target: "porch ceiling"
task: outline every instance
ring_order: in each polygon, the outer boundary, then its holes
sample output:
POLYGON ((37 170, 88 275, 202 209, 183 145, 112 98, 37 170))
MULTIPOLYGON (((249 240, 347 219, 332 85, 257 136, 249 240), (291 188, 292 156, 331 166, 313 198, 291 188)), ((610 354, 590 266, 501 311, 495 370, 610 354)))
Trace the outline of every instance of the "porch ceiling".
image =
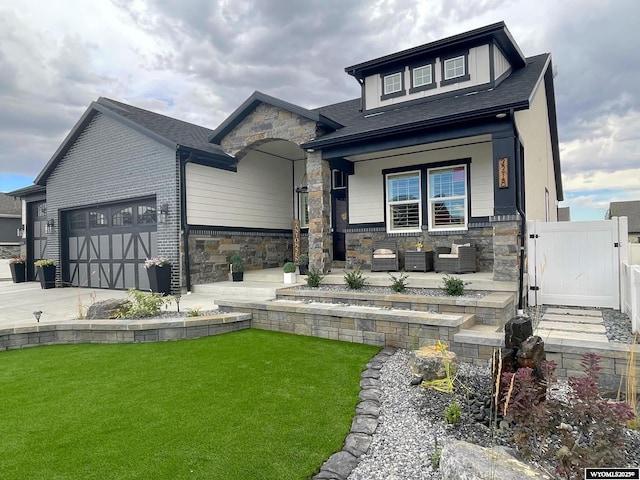
POLYGON ((490 134, 486 134, 438 142, 414 145, 395 149, 390 149, 350 156, 346 157, 349 161, 355 162, 371 160, 397 156, 420 152, 425 152, 478 143, 483 143, 490 142, 492 138, 490 134))
POLYGON ((251 149, 256 152, 294 161, 304 160, 306 157, 305 152, 295 143, 285 140, 273 140, 259 145, 251 149))

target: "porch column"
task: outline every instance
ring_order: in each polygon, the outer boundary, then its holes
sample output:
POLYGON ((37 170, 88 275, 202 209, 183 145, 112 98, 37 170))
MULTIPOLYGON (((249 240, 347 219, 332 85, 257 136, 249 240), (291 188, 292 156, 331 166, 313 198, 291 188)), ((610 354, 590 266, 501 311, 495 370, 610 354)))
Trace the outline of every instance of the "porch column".
POLYGON ((309 233, 309 268, 325 273, 331 268, 331 256, 332 240, 330 219, 331 205, 330 194, 331 180, 329 163, 321 158, 321 151, 307 152, 306 167, 308 195, 309 233))
POLYGON ((493 160, 494 182, 494 196, 495 216, 510 215, 515 215, 517 211, 516 206, 516 167, 515 163, 516 143, 516 138, 513 132, 494 134, 492 140, 493 160))

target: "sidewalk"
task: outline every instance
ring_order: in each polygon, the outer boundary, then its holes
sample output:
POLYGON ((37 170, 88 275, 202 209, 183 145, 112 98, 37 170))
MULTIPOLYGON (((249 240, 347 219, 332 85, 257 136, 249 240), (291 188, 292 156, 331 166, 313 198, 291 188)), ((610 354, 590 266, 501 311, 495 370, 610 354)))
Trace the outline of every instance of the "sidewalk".
MULTIPOLYGON (((42 311, 40 322, 52 322, 78 319, 93 302, 112 298, 126 298, 127 291, 69 287, 63 288, 41 289, 39 282, 28 282, 15 284, 10 281, 0 281, 0 326, 8 326, 36 322, 33 312, 42 311)), ((185 312, 191 309, 212 310, 217 308, 212 297, 206 293, 191 293, 180 298, 180 310, 185 312)), ((167 310, 176 311, 177 307, 176 301, 172 303, 167 310)))

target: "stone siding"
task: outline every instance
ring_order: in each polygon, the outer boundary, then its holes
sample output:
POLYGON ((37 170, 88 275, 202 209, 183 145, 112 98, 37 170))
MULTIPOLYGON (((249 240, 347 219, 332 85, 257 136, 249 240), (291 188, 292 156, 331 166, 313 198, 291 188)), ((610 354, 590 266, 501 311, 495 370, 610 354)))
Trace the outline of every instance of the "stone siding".
POLYGON ((328 162, 321 159, 321 152, 309 152, 306 164, 306 168, 308 183, 309 243, 309 268, 325 273, 331 269, 331 262, 333 247, 333 240, 331 232, 331 197, 330 193, 331 183, 331 173, 328 162))
POLYGON ((299 145, 315 138, 320 132, 317 126, 316 122, 270 105, 261 103, 221 140, 220 144, 225 151, 235 156, 238 160, 242 158, 250 148, 256 147, 262 142, 280 139, 288 140, 299 145))
POLYGON ((20 256, 22 250, 21 245, 0 245, 0 259, 8 259, 20 256))
POLYGON ((281 267, 287 261, 291 261, 293 254, 293 237, 291 233, 268 233, 258 232, 254 233, 242 232, 196 230, 189 235, 189 260, 191 280, 191 284, 201 284, 228 280, 229 268, 229 259, 231 255, 238 254, 243 258, 245 271, 250 270, 281 267))
POLYGON ((477 267, 480 272, 493 272, 494 261, 493 228, 489 227, 470 228, 467 232, 461 233, 457 232, 445 235, 440 234, 436 235, 425 232, 421 235, 388 235, 383 227, 376 229, 362 229, 368 231, 348 231, 346 235, 347 261, 347 268, 359 267, 365 269, 370 269, 372 248, 375 241, 390 239, 396 240, 398 248, 400 266, 404 265, 404 253, 409 250, 415 250, 415 246, 418 241, 423 242, 425 251, 434 251, 436 247, 450 247, 453 242, 462 243, 472 243, 476 245, 477 251, 477 267))

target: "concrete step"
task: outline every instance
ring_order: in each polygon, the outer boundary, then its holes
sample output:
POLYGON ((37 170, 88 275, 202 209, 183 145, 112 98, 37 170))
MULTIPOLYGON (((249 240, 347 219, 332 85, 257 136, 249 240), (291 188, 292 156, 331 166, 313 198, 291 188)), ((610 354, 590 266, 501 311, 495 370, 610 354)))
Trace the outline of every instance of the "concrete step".
POLYGON ((454 341, 458 343, 476 345, 481 345, 495 347, 501 347, 504 343, 504 332, 502 328, 499 328, 493 325, 486 325, 476 324, 469 328, 464 328, 454 335, 454 341))
POLYGON ((276 290, 285 286, 283 283, 256 282, 245 281, 241 282, 218 282, 210 284, 192 285, 192 291, 200 295, 206 295, 212 297, 216 302, 219 300, 266 300, 276 298, 276 290))

